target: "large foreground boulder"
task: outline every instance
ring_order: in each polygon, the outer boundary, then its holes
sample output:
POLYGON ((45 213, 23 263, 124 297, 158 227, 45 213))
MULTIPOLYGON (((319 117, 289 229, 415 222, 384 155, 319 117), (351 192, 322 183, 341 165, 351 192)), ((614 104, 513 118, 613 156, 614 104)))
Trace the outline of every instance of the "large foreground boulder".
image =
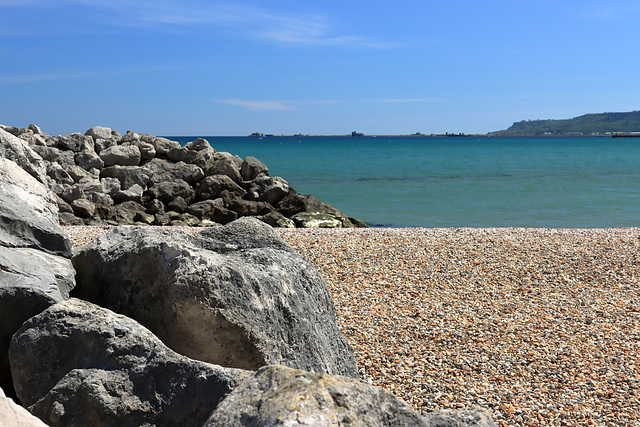
POLYGON ((279 364, 310 371, 358 377, 353 350, 335 324, 335 309, 326 284, 315 267, 295 252, 267 225, 253 218, 242 218, 223 227, 211 227, 195 235, 175 229, 151 229, 144 227, 117 227, 76 252, 72 260, 77 272, 77 287, 73 295, 111 309, 135 319, 150 329, 172 349, 192 358, 226 366, 253 370, 268 364, 279 364))
POLYGON ((0 386, 9 394, 13 395, 13 389, 8 361, 8 348, 11 337, 28 318, 39 313, 51 305, 69 297, 69 291, 74 287, 74 271, 70 261, 71 245, 58 223, 57 203, 46 187, 13 162, 0 157, 0 386))
POLYGON ((206 427, 226 426, 230 427, 253 426, 332 426, 403 427, 455 427, 460 426, 491 427, 496 425, 486 411, 479 409, 473 409, 461 411, 437 411, 423 418, 408 405, 394 397, 390 392, 346 377, 312 373, 281 366, 272 366, 262 368, 252 377, 239 386, 222 402, 207 421, 206 427))
POLYGON ((17 394, 29 411, 51 426, 201 426, 218 404, 249 373, 239 370, 225 368, 189 359, 170 350, 148 330, 129 318, 77 299, 70 299, 52 306, 42 313, 28 320, 12 339, 10 357, 17 394))

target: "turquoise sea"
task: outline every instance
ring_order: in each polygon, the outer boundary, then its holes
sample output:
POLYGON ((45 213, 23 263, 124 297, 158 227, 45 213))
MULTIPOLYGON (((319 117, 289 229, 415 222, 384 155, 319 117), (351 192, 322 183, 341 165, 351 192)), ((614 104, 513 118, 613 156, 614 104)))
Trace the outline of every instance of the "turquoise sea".
MULTIPOLYGON (((205 137, 217 151, 258 158, 268 166, 272 176, 282 176, 298 193, 314 195, 351 216, 377 226, 412 227, 536 227, 551 228, 640 227, 640 138, 570 137, 379 137, 205 137)), ((168 137, 183 144, 197 137, 168 137)))

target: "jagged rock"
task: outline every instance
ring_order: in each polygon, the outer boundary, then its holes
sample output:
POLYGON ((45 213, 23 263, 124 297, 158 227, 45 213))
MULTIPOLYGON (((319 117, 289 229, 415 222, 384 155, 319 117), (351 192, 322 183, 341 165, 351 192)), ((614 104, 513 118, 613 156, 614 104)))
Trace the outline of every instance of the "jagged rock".
POLYGON ((259 160, 254 157, 249 156, 246 157, 241 166, 240 171, 243 180, 247 181, 251 181, 257 177, 261 173, 269 177, 269 172, 267 166, 259 160))
POLYGON ((149 169, 152 173, 150 180, 150 185, 165 181, 172 181, 177 179, 181 179, 191 185, 198 183, 205 175, 201 168, 195 165, 182 162, 172 163, 163 159, 154 159, 144 164, 145 168, 149 169))
POLYGON ((165 210, 165 205, 160 201, 156 199, 150 201, 145 205, 146 211, 149 214, 155 215, 155 214, 166 211, 165 210))
POLYGON ((290 192, 290 188, 287 182, 283 179, 279 177, 269 177, 264 174, 259 174, 253 181, 249 182, 249 187, 247 190, 247 199, 252 200, 260 200, 275 205, 285 197, 290 192))
POLYGON ((313 266, 289 247, 269 226, 253 218, 242 218, 224 227, 210 227, 195 235, 178 230, 120 227, 111 230, 88 245, 79 248, 73 259, 77 272, 77 287, 74 295, 132 317, 148 327, 174 350, 193 358, 232 367, 255 369, 266 364, 276 363, 307 370, 358 377, 352 349, 335 324, 335 310, 325 282, 313 266))
POLYGON ((72 213, 62 212, 59 213, 59 218, 60 224, 67 226, 80 226, 85 225, 84 221, 80 218, 76 216, 72 213))
POLYGON ((125 146, 127 145, 116 145, 102 149, 99 153, 100 158, 104 161, 105 166, 112 166, 116 165, 123 166, 136 166, 140 164, 141 154, 139 148, 133 145, 125 146))
POLYGON ((146 214, 145 209, 143 206, 133 201, 128 201, 121 203, 114 206, 115 214, 116 221, 120 224, 133 224, 135 221, 136 215, 141 214, 146 214))
POLYGON ((182 197, 178 196, 167 204, 167 209, 178 213, 182 213, 187 209, 188 205, 187 203, 182 197))
POLYGON ((141 162, 145 162, 152 159, 156 157, 156 152, 155 148, 153 144, 142 142, 141 142, 137 144, 141 154, 141 162))
POLYGON ((215 208, 224 208, 224 203, 221 198, 215 200, 207 200, 195 203, 194 203, 186 208, 186 212, 197 217, 198 219, 209 218, 211 214, 215 208))
POLYGON ((151 199, 157 199, 166 204, 178 197, 182 197, 187 203, 191 202, 195 196, 195 192, 191 186, 182 179, 178 179, 170 182, 169 181, 165 181, 155 184, 145 192, 145 196, 147 196, 151 199))
POLYGON ((71 206, 75 215, 82 218, 88 218, 94 215, 96 211, 96 206, 90 201, 84 198, 74 200, 71 204, 71 206))
POLYGON ((74 185, 66 187, 59 195, 63 200, 70 204, 75 200, 82 198, 86 198, 86 195, 82 187, 78 184, 74 184, 74 185))
MULTIPOLYGON (((61 135, 56 138, 56 143, 58 147, 64 150, 70 150, 74 152, 80 152, 85 142, 85 136, 79 133, 73 133, 68 135, 61 135)), ((87 138, 91 137, 86 137, 87 138)))
POLYGON ((153 224, 155 220, 155 216, 147 213, 145 212, 138 212, 134 217, 134 222, 136 223, 140 223, 149 225, 153 224))
POLYGON ((62 212, 73 213, 73 210, 70 205, 57 195, 54 194, 54 198, 57 206, 58 208, 58 212, 60 213, 62 212))
POLYGON ((210 149, 212 148, 210 144, 207 140, 202 138, 199 138, 195 140, 187 143, 185 146, 187 149, 197 151, 201 151, 206 149, 210 149))
POLYGON ((105 219, 114 219, 116 212, 114 208, 114 202, 112 198, 108 195, 101 192, 88 192, 85 197, 94 204, 95 208, 95 212, 100 218, 105 219))
POLYGON ((197 156, 198 152, 189 149, 185 147, 178 148, 174 148, 168 151, 167 155, 169 159, 175 162, 180 162, 191 163, 197 156))
POLYGON ((10 373, 8 367, 7 351, 10 338, 25 320, 41 311, 53 303, 68 297, 68 292, 74 285, 74 272, 70 261, 71 251, 70 242, 60 227, 57 204, 53 195, 43 185, 12 161, 0 157, 0 386, 6 390, 12 390, 10 373))
POLYGON ((330 224, 334 221, 331 218, 341 221, 340 227, 348 228, 355 227, 368 227, 365 223, 348 217, 334 207, 325 203, 311 195, 301 195, 292 190, 276 206, 277 210, 286 216, 292 218, 299 213, 305 213, 305 215, 298 216, 297 224, 301 227, 305 227, 309 220, 309 225, 314 226, 318 224, 317 221, 321 221, 330 224), (306 213, 313 214, 314 215, 306 215, 306 213))
POLYGON ((51 147, 39 145, 34 145, 30 148, 39 155, 45 160, 50 161, 56 161, 60 154, 60 150, 54 147, 51 147))
POLYGON ((163 226, 170 224, 171 220, 170 216, 166 213, 162 212, 159 212, 154 215, 155 219, 153 223, 154 225, 158 225, 163 226))
POLYGON ((192 227, 199 226, 201 221, 194 215, 185 212, 180 215, 180 219, 179 219, 182 224, 181 225, 192 227))
POLYGON ((106 127, 99 126, 95 126, 85 132, 85 136, 89 136, 93 137, 94 140, 101 139, 110 139, 112 135, 112 131, 110 128, 106 127))
POLYGON ((201 180, 196 189, 196 193, 200 198, 205 200, 218 198, 223 191, 227 191, 235 195, 239 198, 246 194, 246 191, 230 178, 226 175, 215 175, 211 176, 208 176, 201 180))
POLYGON ((54 181, 62 184, 66 184, 71 185, 75 183, 75 181, 58 163, 52 162, 47 165, 47 176, 54 180, 54 181))
POLYGON ((135 185, 139 185, 142 189, 146 188, 153 174, 152 170, 146 167, 125 166, 115 165, 114 166, 106 167, 100 172, 100 178, 117 178, 120 182, 120 187, 123 191, 135 185))
POLYGON ((109 139, 99 139, 95 140, 94 146, 94 150, 99 156, 102 152, 102 151, 107 149, 118 145, 118 143, 115 139, 111 138, 107 138, 109 139))
POLYGON ((101 184, 102 188, 102 192, 108 195, 113 198, 121 189, 121 183, 119 179, 109 177, 105 177, 100 179, 101 184))
POLYGON ((70 257, 71 251, 70 242, 59 226, 57 206, 53 196, 46 187, 38 182, 15 163, 0 157, 0 244, 9 247, 20 247, 40 249, 53 254, 70 257))
MULTIPOLYGON (((128 143, 130 144, 133 143, 141 142, 140 135, 135 132, 131 130, 127 130, 125 135, 123 136, 122 137, 122 143, 128 143)), ((154 150, 155 152, 155 148, 154 146, 154 150)))
POLYGON ((5 395, 4 391, 0 387, 0 425, 4 427, 48 427, 42 421, 31 414, 24 408, 16 403, 5 395))
POLYGON ((138 185, 139 184, 135 184, 125 190, 121 190, 116 193, 113 197, 115 203, 121 203, 125 201, 133 201, 140 202, 144 192, 143 188, 138 185))
POLYGON ((292 216, 291 219, 295 222, 298 227, 305 228, 342 228, 342 223, 340 220, 329 214, 320 212, 302 212, 292 216))
POLYGON ((104 162, 96 152, 92 150, 83 150, 75 155, 74 158, 76 164, 86 170, 90 170, 94 168, 98 169, 102 169, 104 166, 104 162))
POLYGON ((467 411, 471 416, 450 417, 448 413, 438 413, 424 417, 417 413, 407 404, 399 400, 389 392, 381 388, 372 386, 351 378, 307 372, 282 366, 271 365, 260 369, 250 379, 245 381, 233 390, 218 406, 204 425, 206 427, 226 426, 230 427, 253 426, 341 426, 345 425, 376 427, 492 427, 497 426, 485 411, 479 410, 467 411))
POLYGON ((17 395, 32 413, 52 426, 173 426, 177 425, 192 426, 202 425, 221 400, 249 374, 244 371, 217 366, 189 359, 170 350, 149 331, 133 320, 81 300, 71 299, 55 305, 26 322, 12 340, 10 355, 17 395))
POLYGON ((0 128, 0 157, 13 161, 37 180, 42 183, 46 183, 46 165, 43 159, 34 151, 20 139, 4 130, 0 128))
POLYGON ((96 169, 91 169, 91 171, 88 171, 81 167, 76 165, 74 165, 66 170, 69 176, 77 183, 81 182, 94 181, 99 178, 99 171, 96 169), (96 172, 95 174, 91 172, 96 172))
POLYGON ((162 157, 166 158, 170 150, 175 149, 179 149, 181 145, 177 142, 164 138, 151 136, 151 139, 144 139, 146 137, 151 135, 140 134, 143 141, 152 143, 155 148, 157 157, 162 157))
POLYGON ((245 199, 233 199, 228 203, 227 208, 235 212, 240 216, 256 216, 266 214, 274 210, 270 204, 264 202, 244 200, 245 199))
POLYGON ((204 219, 204 220, 208 219, 217 223, 222 224, 227 224, 234 221, 238 218, 238 214, 235 212, 223 207, 214 207, 204 219))
POLYGON ((204 172, 206 176, 217 175, 225 175, 231 178, 234 182, 239 183, 243 180, 240 174, 240 167, 243 161, 238 156, 234 156, 226 152, 216 152, 213 156, 214 160, 204 172))
POLYGON ((276 211, 272 211, 264 215, 258 216, 256 218, 274 227, 287 228, 296 228, 296 225, 294 221, 284 216, 280 213, 276 211))

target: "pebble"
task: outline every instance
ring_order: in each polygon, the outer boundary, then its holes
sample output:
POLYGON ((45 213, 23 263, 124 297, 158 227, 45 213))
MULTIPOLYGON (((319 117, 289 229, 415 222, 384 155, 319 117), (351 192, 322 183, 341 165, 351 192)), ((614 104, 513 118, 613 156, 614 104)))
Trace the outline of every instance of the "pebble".
MULTIPOLYGON (((535 229, 513 228, 482 229, 466 228, 434 229, 417 228, 377 229, 275 229, 287 242, 320 270, 332 294, 337 312, 336 322, 354 348, 362 380, 390 391, 420 412, 476 406, 486 408, 500 426, 587 425, 607 426, 640 425, 640 229, 535 229)), ((107 230, 102 227, 64 227, 75 245, 84 244, 107 230)))

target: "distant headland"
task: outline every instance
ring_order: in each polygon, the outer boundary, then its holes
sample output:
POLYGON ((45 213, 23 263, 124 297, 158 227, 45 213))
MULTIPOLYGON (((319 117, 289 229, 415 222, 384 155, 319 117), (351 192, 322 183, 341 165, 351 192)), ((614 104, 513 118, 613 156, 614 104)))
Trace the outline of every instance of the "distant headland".
POLYGON ((609 136, 617 137, 624 136, 640 136, 640 110, 630 112, 614 112, 587 114, 570 119, 552 120, 525 120, 513 123, 508 129, 488 133, 492 136, 609 136))
MULTIPOLYGON (((640 110, 629 112, 612 112, 587 114, 569 119, 523 120, 512 124, 508 129, 484 133, 473 133, 469 134, 452 132, 438 133, 424 133, 418 132, 407 134, 367 134, 357 131, 343 134, 323 135, 296 133, 292 135, 276 135, 280 136, 303 137, 361 137, 365 136, 370 137, 478 137, 501 136, 566 136, 570 137, 583 136, 630 137, 640 137, 640 110)), ((258 132, 254 132, 248 136, 261 138, 277 136, 258 132)))

